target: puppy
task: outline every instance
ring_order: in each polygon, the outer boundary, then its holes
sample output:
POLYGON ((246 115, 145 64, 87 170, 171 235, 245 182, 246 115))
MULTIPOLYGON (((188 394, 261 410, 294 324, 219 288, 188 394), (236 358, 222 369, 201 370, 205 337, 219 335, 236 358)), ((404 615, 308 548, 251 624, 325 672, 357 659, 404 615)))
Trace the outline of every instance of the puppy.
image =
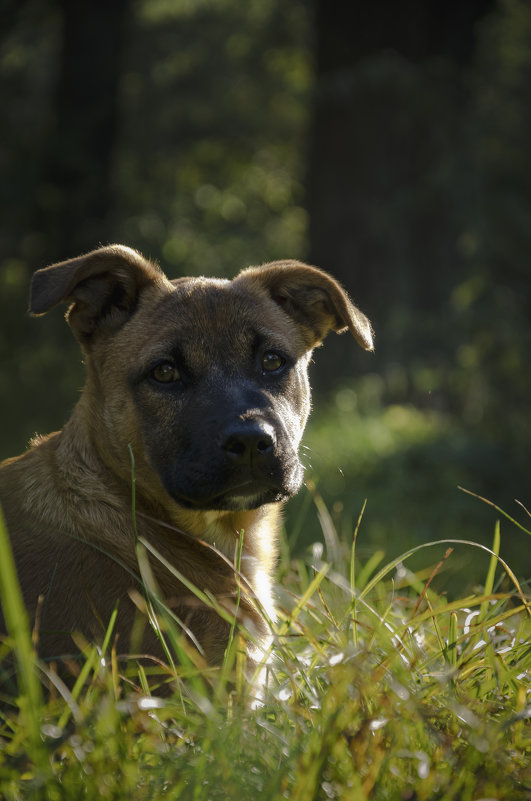
MULTIPOLYGON (((304 472, 297 453, 311 404, 307 368, 312 352, 329 331, 349 331, 364 349, 373 350, 371 325, 332 276, 298 261, 280 261, 244 270, 234 279, 182 278, 170 282, 157 266, 126 246, 112 245, 35 272, 31 288, 30 313, 40 316, 62 302, 68 304, 67 320, 83 351, 87 384, 64 430, 33 440, 29 451, 0 465, 0 500, 5 514, 25 601, 33 622, 38 613, 39 655, 58 658, 73 651, 71 633, 77 630, 92 640, 101 638, 118 600, 117 628, 122 649, 127 646, 137 610, 131 599, 131 588, 141 589, 135 532, 148 547, 150 580, 210 664, 222 662, 231 623, 191 590, 191 584, 248 625, 259 651, 268 635, 264 614, 272 616, 271 574, 276 561, 279 514, 284 502, 300 488, 304 472), (233 566, 242 531, 240 574, 233 566)), ((154 652, 160 649, 152 629, 146 627, 142 648, 154 652)))

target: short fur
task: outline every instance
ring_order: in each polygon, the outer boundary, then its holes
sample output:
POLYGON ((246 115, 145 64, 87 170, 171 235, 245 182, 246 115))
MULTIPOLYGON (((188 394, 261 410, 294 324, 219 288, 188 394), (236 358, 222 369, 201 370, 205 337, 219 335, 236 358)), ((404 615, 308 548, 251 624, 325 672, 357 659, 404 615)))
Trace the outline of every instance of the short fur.
MULTIPOLYGON (((132 470, 130 448, 135 456, 137 533, 194 584, 234 612, 238 581, 232 566, 240 530, 244 531, 242 566, 244 581, 240 615, 261 641, 268 637, 260 606, 272 615, 271 575, 276 561, 279 514, 284 501, 299 489, 304 473, 297 453, 311 403, 306 369, 312 352, 329 330, 349 330, 365 349, 372 350, 371 325, 334 280, 320 270, 295 261, 282 261, 242 271, 233 281, 199 278, 168 280, 158 267, 130 249, 116 244, 36 272, 31 287, 30 313, 40 316, 61 302, 69 303, 67 319, 84 352, 87 375, 84 391, 63 431, 33 439, 29 451, 0 465, 0 492, 25 600, 33 623, 37 617, 40 655, 53 658, 73 652, 71 632, 79 631, 92 640, 102 636, 117 600, 120 650, 126 651, 137 610, 131 599, 131 588, 140 588, 133 530, 131 495, 132 470)), ((197 600, 153 555, 149 561, 158 590, 199 643, 209 664, 220 664, 227 643, 228 623, 197 600)), ((146 651, 159 651, 148 626, 141 647, 146 651)))

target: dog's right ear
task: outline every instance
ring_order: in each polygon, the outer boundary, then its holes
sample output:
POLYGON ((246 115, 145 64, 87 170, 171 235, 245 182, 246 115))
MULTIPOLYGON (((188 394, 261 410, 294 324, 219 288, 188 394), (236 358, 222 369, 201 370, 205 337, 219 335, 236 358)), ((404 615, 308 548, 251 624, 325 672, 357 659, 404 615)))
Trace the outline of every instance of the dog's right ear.
POLYGON ((69 323, 79 341, 87 346, 96 331, 115 332, 131 316, 136 306, 140 292, 149 284, 165 284, 167 280, 159 268, 132 249, 121 245, 112 245, 98 249, 83 255, 36 271, 31 284, 29 310, 32 315, 42 315, 60 303, 66 302, 71 304, 66 316, 69 323))

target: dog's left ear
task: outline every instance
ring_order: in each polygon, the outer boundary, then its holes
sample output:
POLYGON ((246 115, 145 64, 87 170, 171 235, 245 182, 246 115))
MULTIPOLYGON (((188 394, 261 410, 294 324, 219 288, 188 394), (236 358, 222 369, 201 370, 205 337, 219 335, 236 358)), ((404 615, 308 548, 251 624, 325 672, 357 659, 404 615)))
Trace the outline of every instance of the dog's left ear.
POLYGON ((266 292, 302 329, 309 348, 319 344, 330 330, 340 333, 348 330, 365 350, 374 350, 372 329, 368 318, 354 305, 341 285, 329 275, 321 270, 298 261, 291 260, 274 262, 258 267, 252 267, 242 271, 235 280, 251 284, 255 290, 266 292))
POLYGON ((116 331, 134 312, 140 292, 149 284, 163 284, 167 279, 157 267, 131 248, 118 244, 97 249, 86 254, 36 271, 33 276, 30 293, 29 312, 34 315, 42 315, 61 302, 70 303, 67 319, 74 333, 82 345, 88 346, 95 331, 116 331))

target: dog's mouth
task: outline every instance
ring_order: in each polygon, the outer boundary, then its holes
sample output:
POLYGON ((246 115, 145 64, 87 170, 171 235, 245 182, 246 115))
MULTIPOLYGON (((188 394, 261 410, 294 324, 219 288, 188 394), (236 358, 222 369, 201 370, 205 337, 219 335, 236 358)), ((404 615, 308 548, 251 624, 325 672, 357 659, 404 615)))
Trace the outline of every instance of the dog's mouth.
POLYGON ((199 468, 194 471, 180 471, 175 464, 163 473, 161 477, 166 490, 175 502, 184 508, 200 511, 250 511, 264 505, 286 501, 298 491, 302 483, 304 468, 294 453, 291 458, 269 460, 269 464, 257 466, 249 465, 237 466, 237 470, 231 465, 213 466, 209 465, 207 470, 199 468))
POLYGON ((186 508, 204 511, 248 511, 269 503, 275 503, 287 500, 294 493, 272 482, 249 480, 224 489, 222 492, 206 496, 191 497, 180 493, 172 493, 174 500, 180 505, 186 508))

